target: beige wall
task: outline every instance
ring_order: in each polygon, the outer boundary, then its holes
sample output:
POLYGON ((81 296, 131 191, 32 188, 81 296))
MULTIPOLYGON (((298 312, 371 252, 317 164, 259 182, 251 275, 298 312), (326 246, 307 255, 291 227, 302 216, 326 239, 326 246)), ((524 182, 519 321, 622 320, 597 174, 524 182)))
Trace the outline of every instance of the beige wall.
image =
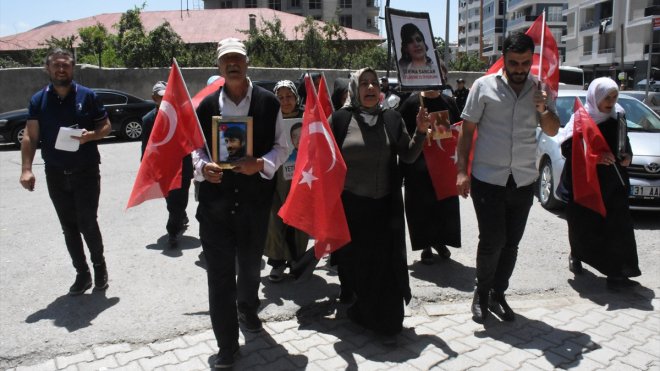
MULTIPOLYGON (((145 99, 150 99, 152 85, 159 80, 167 80, 170 68, 152 68, 138 69, 116 68, 104 68, 100 69, 94 66, 81 65, 76 67, 74 79, 82 85, 92 88, 107 88, 120 90, 145 99)), ((49 82, 43 68, 18 68, 16 69, 0 69, 0 112, 23 108, 27 107, 30 97, 49 82)), ((205 86, 207 80, 210 76, 218 73, 217 68, 182 68, 182 74, 192 96, 205 86)), ((250 68, 249 75, 252 80, 267 80, 296 79, 306 70, 290 69, 250 68)), ((452 86, 456 87, 456 79, 460 77, 464 78, 468 87, 481 73, 450 72, 449 79, 452 86)), ((349 70, 323 70, 331 88, 336 77, 348 77, 349 70)), ((390 76, 396 76, 396 71, 391 71, 390 76)))

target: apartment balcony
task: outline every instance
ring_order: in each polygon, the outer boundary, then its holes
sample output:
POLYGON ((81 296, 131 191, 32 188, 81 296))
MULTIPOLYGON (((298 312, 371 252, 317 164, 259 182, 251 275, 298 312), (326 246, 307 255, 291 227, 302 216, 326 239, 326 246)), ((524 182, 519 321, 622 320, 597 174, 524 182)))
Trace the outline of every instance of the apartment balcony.
POLYGON ((365 15, 368 17, 375 17, 379 16, 380 8, 380 1, 376 0, 369 0, 366 2, 366 6, 364 9, 365 15))
POLYGON ((598 52, 599 55, 608 54, 614 54, 615 52, 615 48, 602 48, 604 49, 599 49, 598 52))
POLYGON ((600 23, 597 21, 592 20, 588 20, 580 25, 580 30, 581 32, 584 31, 596 29, 600 26, 600 23))
POLYGON ((526 3, 530 3, 530 1, 528 0, 510 0, 508 1, 507 10, 509 11, 513 11, 520 5, 525 5, 526 3))
POLYGON ((507 27, 509 30, 513 30, 518 28, 522 25, 535 21, 538 16, 535 16, 529 15, 527 16, 519 17, 515 19, 509 20, 507 22, 507 27))

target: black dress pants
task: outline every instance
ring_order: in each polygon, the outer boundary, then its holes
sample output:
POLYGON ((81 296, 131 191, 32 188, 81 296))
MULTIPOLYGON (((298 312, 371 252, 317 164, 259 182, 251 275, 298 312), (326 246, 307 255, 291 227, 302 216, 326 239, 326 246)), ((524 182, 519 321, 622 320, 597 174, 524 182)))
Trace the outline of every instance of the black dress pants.
POLYGON ((518 245, 523 235, 529 213, 533 200, 533 184, 521 187, 517 187, 512 175, 510 175, 506 186, 499 186, 480 181, 473 176, 471 180, 471 194, 478 222, 479 238, 476 266, 477 274, 477 291, 484 293, 491 289, 503 293, 509 287, 509 280, 513 272, 517 257, 518 245))
POLYGON ((258 293, 262 258, 270 211, 270 204, 258 205, 237 205, 234 199, 226 198, 200 203, 196 214, 200 224, 200 238, 207 265, 210 315, 213 329, 219 348, 231 349, 239 344, 237 309, 246 312, 256 313, 260 304, 258 293))
POLYGON ((47 166, 45 167, 47 188, 62 227, 66 245, 74 266, 78 272, 86 272, 88 268, 82 238, 84 238, 90 253, 90 257, 93 264, 97 265, 105 263, 103 254, 104 250, 101 234, 97 220, 97 215, 100 193, 100 174, 98 165, 93 165, 83 169, 65 169, 47 166))
POLYGON ((166 198, 167 208, 169 215, 166 227, 168 234, 175 235, 181 231, 184 218, 187 217, 186 210, 188 204, 189 194, 189 190, 191 182, 191 178, 186 176, 182 176, 182 188, 171 190, 166 198))

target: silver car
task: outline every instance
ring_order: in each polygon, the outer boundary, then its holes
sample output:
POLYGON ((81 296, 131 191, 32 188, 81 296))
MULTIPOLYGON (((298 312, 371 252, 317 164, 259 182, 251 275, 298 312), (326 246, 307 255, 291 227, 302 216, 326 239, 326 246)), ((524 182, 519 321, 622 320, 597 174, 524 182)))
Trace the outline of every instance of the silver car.
MULTIPOLYGON (((660 211, 660 117, 648 107, 638 100, 621 93, 618 103, 625 109, 629 136, 633 154, 633 159, 631 164, 628 168, 631 186, 630 193, 630 208, 638 210, 653 210, 660 211)), ((539 178, 537 184, 537 193, 539 200, 543 207, 550 210, 563 207, 564 203, 557 194, 557 186, 561 175, 565 160, 561 153, 560 141, 563 136, 564 127, 568 122, 573 111, 575 97, 579 97, 584 105, 586 97, 586 91, 580 90, 560 90, 556 104, 561 127, 558 134, 553 137, 548 136, 537 128, 537 135, 538 145, 537 149, 536 162, 539 173, 539 178)))

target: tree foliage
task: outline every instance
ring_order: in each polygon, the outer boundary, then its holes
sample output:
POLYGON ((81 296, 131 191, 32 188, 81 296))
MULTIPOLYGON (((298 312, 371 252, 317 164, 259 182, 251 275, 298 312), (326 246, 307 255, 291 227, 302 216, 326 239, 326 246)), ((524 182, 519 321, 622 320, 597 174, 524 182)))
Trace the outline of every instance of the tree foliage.
POLYGON ((457 71, 485 71, 487 67, 487 63, 479 58, 477 54, 473 53, 460 53, 450 64, 450 69, 457 71))
POLYGON ((172 59, 181 56, 185 48, 185 44, 181 38, 172 28, 169 22, 165 22, 154 29, 147 35, 146 40, 147 57, 149 58, 149 66, 154 67, 167 67, 171 65, 172 59))
POLYGON ((95 26, 83 27, 78 30, 81 39, 81 43, 79 46, 79 53, 82 55, 92 55, 96 57, 99 67, 103 67, 103 52, 107 47, 106 43, 107 43, 109 34, 104 25, 99 22, 95 26))

